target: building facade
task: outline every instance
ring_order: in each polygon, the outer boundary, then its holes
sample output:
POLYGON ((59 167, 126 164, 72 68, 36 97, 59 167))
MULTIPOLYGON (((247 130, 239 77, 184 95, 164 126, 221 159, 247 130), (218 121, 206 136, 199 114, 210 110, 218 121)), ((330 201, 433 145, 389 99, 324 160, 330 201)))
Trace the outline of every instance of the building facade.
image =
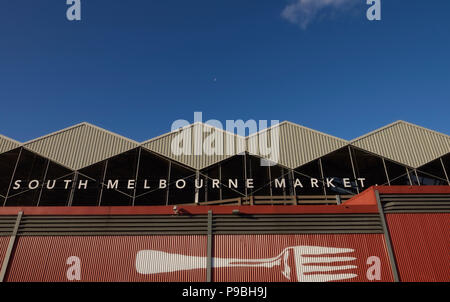
POLYGON ((176 131, 142 143, 138 143, 89 124, 83 123, 22 144, 2 137, 0 203, 4 206, 110 206, 161 205, 218 203, 222 200, 256 197, 268 201, 272 199, 291 200, 293 196, 320 196, 324 199, 335 199, 337 194, 348 198, 374 185, 449 185, 450 163, 450 137, 433 131, 400 121, 352 141, 347 141, 287 122, 245 138, 201 124, 195 124, 180 130, 194 142, 195 133, 211 135, 211 130, 221 134, 214 137, 222 152, 197 155, 193 152, 188 154, 174 155, 171 149, 176 131), (265 162, 268 156, 261 156, 259 139, 268 132, 274 132, 276 128, 279 139, 277 162, 265 162))
POLYGON ((449 235, 450 189, 450 136, 402 121, 398 121, 349 142, 287 121, 247 137, 243 137, 200 123, 139 143, 85 122, 22 144, 0 135, 0 281, 281 281, 450 281, 449 235))

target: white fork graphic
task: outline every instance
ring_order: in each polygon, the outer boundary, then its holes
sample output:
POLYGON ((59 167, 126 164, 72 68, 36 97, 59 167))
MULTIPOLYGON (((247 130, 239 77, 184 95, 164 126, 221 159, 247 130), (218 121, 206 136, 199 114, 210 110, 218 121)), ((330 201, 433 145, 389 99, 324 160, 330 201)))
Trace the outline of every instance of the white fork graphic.
MULTIPOLYGON (((280 266, 283 276, 290 280, 291 278, 291 269, 288 263, 290 256, 294 258, 296 277, 298 282, 320 282, 341 280, 355 278, 357 275, 353 273, 344 273, 330 274, 324 272, 342 271, 352 269, 356 269, 357 265, 345 264, 338 264, 341 262, 350 262, 356 260, 356 257, 338 256, 329 256, 332 255, 354 252, 354 249, 313 246, 295 246, 286 248, 277 256, 272 258, 260 259, 215 258, 212 259, 212 267, 216 268, 227 267, 260 267, 271 268, 276 266, 280 266)), ((189 256, 153 250, 142 250, 137 253, 135 265, 137 272, 141 274, 152 274, 185 270, 198 269, 206 269, 207 257, 189 256)))

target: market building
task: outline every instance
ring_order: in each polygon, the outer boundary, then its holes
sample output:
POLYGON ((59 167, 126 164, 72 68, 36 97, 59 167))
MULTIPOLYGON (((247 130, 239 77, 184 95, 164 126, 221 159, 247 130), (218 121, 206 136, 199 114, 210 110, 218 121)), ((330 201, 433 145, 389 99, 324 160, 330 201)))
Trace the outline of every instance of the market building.
POLYGON ((140 143, 87 123, 82 123, 24 143, 0 135, 0 281, 324 281, 450 281, 449 235, 450 189, 450 136, 402 121, 398 121, 349 142, 290 122, 284 122, 246 137, 227 132, 202 123, 197 123, 140 143), (196 140, 181 146, 191 152, 174 152, 173 142, 181 138, 199 137, 211 144, 209 149, 199 145, 196 140), (272 139, 270 146, 260 144, 267 136, 272 139), (275 133, 277 157, 273 157, 275 133))

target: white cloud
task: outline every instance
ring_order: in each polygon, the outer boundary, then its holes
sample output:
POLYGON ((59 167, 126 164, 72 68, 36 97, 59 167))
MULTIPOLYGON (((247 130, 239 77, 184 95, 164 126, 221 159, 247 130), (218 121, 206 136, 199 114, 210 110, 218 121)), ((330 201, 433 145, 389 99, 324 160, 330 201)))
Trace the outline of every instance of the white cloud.
POLYGON ((333 14, 339 11, 343 11, 354 5, 356 3, 362 0, 295 0, 295 3, 290 4, 286 6, 283 10, 281 14, 282 17, 292 23, 297 24, 304 30, 322 11, 326 10, 328 14, 333 14))

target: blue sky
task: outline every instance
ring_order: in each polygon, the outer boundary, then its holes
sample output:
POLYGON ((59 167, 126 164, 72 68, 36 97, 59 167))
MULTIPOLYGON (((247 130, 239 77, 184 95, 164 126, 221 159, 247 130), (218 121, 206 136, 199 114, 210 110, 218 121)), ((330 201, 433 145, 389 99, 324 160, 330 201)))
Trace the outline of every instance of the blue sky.
POLYGON ((352 139, 396 120, 401 119, 449 134, 450 90, 450 0, 382 0, 382 20, 370 22, 366 18, 366 0, 314 0, 331 5, 308 7, 308 0, 260 0, 256 1, 228 0, 138 0, 130 1, 82 0, 82 21, 70 23, 66 18, 66 0, 0 1, 0 133, 22 142, 85 121, 139 141, 145 140, 169 131, 172 122, 177 119, 193 120, 193 111, 202 111, 204 119, 287 120, 346 139, 352 139), (297 5, 289 17, 282 13, 289 5, 297 5))

